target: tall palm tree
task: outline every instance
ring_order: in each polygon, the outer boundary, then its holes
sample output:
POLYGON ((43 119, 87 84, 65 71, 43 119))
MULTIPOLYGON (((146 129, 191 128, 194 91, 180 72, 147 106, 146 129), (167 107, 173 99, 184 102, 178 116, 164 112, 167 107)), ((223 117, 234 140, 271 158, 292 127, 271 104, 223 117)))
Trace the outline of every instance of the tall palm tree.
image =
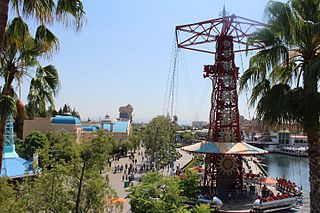
POLYGON ((42 24, 52 24, 57 21, 58 22, 62 22, 66 27, 73 26, 77 31, 81 28, 84 18, 84 14, 83 5, 81 0, 0 0, 0 49, 2 45, 2 42, 8 19, 9 8, 9 4, 11 4, 13 10, 18 16, 23 15, 29 18, 34 18, 42 24))
POLYGON ((21 82, 23 78, 32 76, 32 72, 37 66, 36 77, 31 81, 33 89, 34 86, 38 90, 39 96, 43 95, 43 99, 46 100, 45 93, 49 93, 56 94, 59 87, 59 81, 57 72, 52 65, 41 68, 38 59, 46 55, 58 46, 58 40, 47 28, 42 25, 40 25, 36 31, 35 36, 31 36, 27 25, 20 17, 16 17, 8 27, 4 35, 3 45, 0 51, 0 76, 4 81, 2 90, 0 96, 0 170, 2 165, 3 141, 3 135, 5 123, 8 115, 13 114, 18 110, 23 110, 23 108, 17 99, 17 96, 14 90, 14 81, 21 82), (43 81, 40 85, 39 81, 43 81), (40 92, 42 88, 44 92, 40 92), (18 108, 16 105, 17 102, 18 108))
POLYGON ((55 104, 54 101, 54 96, 56 96, 58 92, 60 84, 58 73, 56 69, 53 65, 49 65, 45 67, 43 67, 39 66, 36 70, 36 74, 34 78, 33 77, 30 84, 30 88, 28 96, 28 106, 31 111, 36 112, 40 115, 42 115, 46 114, 47 106, 48 102, 53 109, 55 104))
POLYGON ((252 86, 251 104, 257 103, 257 114, 262 120, 271 124, 279 124, 286 122, 293 124, 298 124, 302 127, 308 136, 309 148, 308 152, 309 158, 311 192, 310 190, 311 204, 311 212, 320 212, 320 143, 319 139, 320 127, 319 123, 320 113, 320 95, 319 90, 320 68, 320 0, 292 0, 285 3, 271 1, 266 8, 268 21, 267 26, 256 32, 254 36, 248 40, 248 44, 253 44, 260 45, 261 48, 250 60, 249 68, 240 79, 240 88, 245 89, 252 86))

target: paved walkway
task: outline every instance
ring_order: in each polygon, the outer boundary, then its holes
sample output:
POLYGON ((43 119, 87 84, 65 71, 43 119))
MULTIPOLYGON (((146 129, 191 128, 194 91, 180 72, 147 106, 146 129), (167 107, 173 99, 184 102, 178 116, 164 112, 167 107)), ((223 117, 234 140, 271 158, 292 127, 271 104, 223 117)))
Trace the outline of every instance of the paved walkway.
MULTIPOLYGON (((113 161, 111 165, 111 169, 107 174, 109 175, 110 185, 114 188, 117 193, 119 197, 125 198, 127 195, 126 188, 124 188, 124 183, 122 180, 124 172, 114 173, 113 172, 116 165, 122 166, 121 165, 125 166, 125 164, 129 164, 128 165, 132 164, 132 160, 128 157, 124 157, 119 159, 121 160, 117 161, 113 161)), ((145 149, 140 149, 134 154, 135 158, 133 159, 137 159, 137 163, 135 166, 137 167, 138 171, 135 176, 136 181, 140 179, 144 176, 146 172, 140 173, 139 174, 139 169, 142 164, 143 166, 142 156, 137 154, 139 153, 137 152, 143 153, 145 149)), ((182 157, 177 160, 174 165, 174 169, 177 166, 182 167, 192 159, 192 155, 189 154, 179 149, 177 151, 181 152, 182 157)), ((123 207, 124 207, 122 212, 125 213, 131 212, 130 210, 130 206, 129 201, 127 198, 125 203, 123 207)), ((165 175, 169 175, 173 172, 170 170, 165 169, 160 171, 163 173, 161 174, 165 175)))

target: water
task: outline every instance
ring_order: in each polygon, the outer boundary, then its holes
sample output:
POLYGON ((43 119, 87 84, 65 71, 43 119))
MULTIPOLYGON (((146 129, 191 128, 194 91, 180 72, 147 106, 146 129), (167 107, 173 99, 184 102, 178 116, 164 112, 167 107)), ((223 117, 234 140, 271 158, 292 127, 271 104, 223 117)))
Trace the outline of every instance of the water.
POLYGON ((288 155, 278 154, 268 154, 264 156, 266 160, 266 165, 268 166, 267 170, 269 174, 269 176, 276 178, 277 177, 284 177, 294 182, 299 186, 302 186, 304 191, 308 192, 310 191, 309 174, 309 165, 308 158, 306 157, 293 157, 288 155))

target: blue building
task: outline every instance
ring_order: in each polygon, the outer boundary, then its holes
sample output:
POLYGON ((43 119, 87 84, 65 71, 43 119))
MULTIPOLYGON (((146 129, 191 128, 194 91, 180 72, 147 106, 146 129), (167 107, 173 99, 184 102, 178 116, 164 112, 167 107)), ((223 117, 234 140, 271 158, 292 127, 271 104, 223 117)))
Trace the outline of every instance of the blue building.
POLYGON ((101 121, 101 128, 103 129, 113 136, 113 138, 117 140, 122 142, 127 140, 129 136, 131 127, 131 122, 130 120, 126 121, 112 120, 108 118, 106 119, 101 121))
POLYGON ((7 177, 12 179, 15 178, 22 178, 28 176, 32 176, 38 173, 40 170, 37 163, 37 157, 35 156, 33 160, 34 161, 28 161, 22 158, 16 153, 15 148, 14 140, 13 123, 14 122, 12 116, 10 116, 7 120, 5 127, 4 138, 4 147, 2 163, 2 168, 0 173, 0 177, 7 177))

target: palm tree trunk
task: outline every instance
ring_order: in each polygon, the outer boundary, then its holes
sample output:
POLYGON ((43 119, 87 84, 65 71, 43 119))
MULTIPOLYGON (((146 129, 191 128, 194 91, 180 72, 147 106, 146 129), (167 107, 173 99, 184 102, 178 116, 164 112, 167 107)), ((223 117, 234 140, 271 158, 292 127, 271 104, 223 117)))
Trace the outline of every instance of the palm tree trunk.
POLYGON ((2 43, 5 30, 7 24, 8 16, 8 10, 9 0, 0 0, 0 48, 2 47, 2 43))
MULTIPOLYGON (((310 212, 313 213, 319 213, 320 211, 320 158, 320 147, 319 149, 320 141, 319 128, 313 128, 309 130, 307 130, 308 141, 309 147, 308 153, 309 157, 309 165, 310 171, 309 169, 310 178, 309 176, 310 184, 310 212)), ((318 123, 319 125, 319 120, 318 123)))
POLYGON ((2 165, 3 152, 4 146, 4 135, 5 121, 4 123, 1 119, 0 124, 0 173, 1 175, 2 165))

